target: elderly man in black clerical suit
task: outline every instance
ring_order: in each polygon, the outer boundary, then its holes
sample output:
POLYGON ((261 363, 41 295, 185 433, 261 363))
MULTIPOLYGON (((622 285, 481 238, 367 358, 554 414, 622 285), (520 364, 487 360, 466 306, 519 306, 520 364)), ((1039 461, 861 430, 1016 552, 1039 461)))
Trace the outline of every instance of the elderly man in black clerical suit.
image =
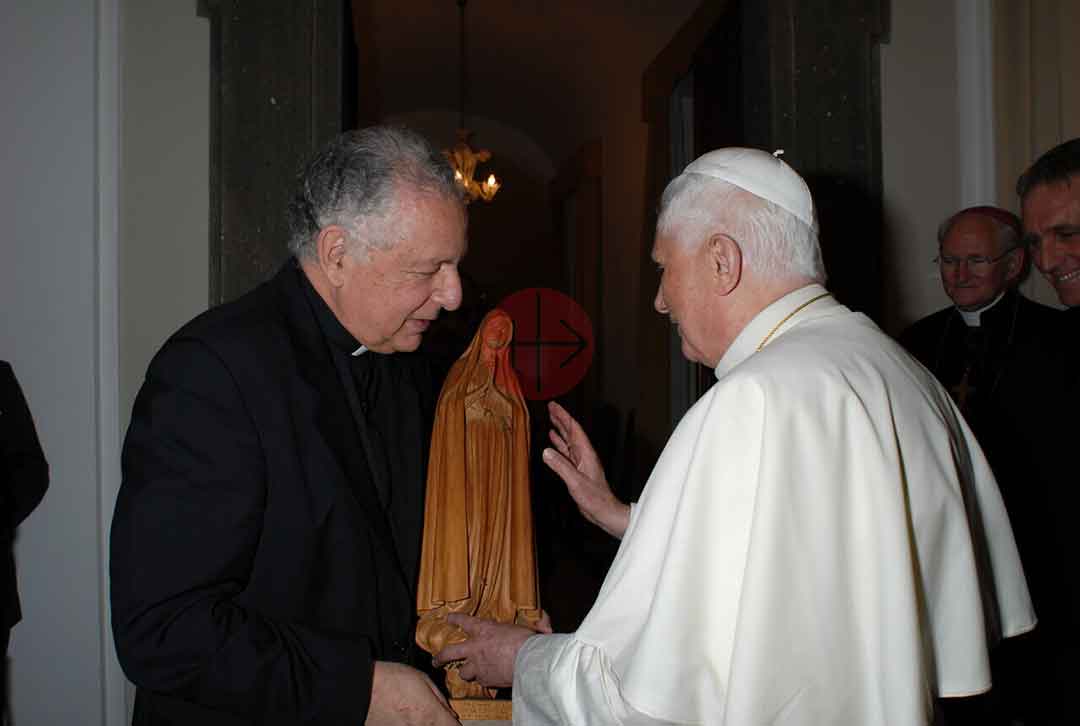
POLYGON ((153 358, 135 404, 123 451, 123 479, 111 531, 111 615, 120 662, 137 689, 134 724, 454 724, 458 721, 427 675, 410 666, 430 416, 434 406, 434 382, 416 351, 424 332, 442 310, 455 310, 462 301, 458 265, 466 250, 464 206, 446 160, 412 131, 375 127, 341 135, 320 152, 299 176, 289 210, 293 258, 271 279, 244 297, 199 316, 176 332, 153 358))
POLYGON ((916 322, 901 335, 901 342, 935 374, 951 393, 977 433, 981 410, 992 402, 1006 376, 1015 374, 1024 361, 1016 359, 1017 350, 1025 351, 1023 344, 1044 335, 1053 335, 1059 312, 1025 298, 1015 289, 1025 269, 1025 250, 1020 244, 1020 222, 1012 213, 996 207, 978 206, 961 210, 948 218, 939 228, 938 262, 943 288, 954 304, 916 322))
MULTIPOLYGON (((1047 564, 1053 556, 1051 541, 1046 535, 1050 478, 1044 467, 1044 452, 1031 424, 1045 414, 1046 399, 1031 395, 1030 382, 1058 362, 1061 312, 1025 298, 1016 288, 1026 269, 1025 249, 1020 242, 1020 221, 1013 213, 990 205, 965 208, 947 218, 939 228, 938 264, 944 290, 954 304, 918 321, 901 334, 900 342, 928 368, 952 394, 990 462, 1008 511, 1036 612, 1041 619, 1056 596, 1047 564)), ((1038 669, 1035 643, 1045 640, 1043 628, 1034 633, 1006 642, 995 655, 995 688, 993 713, 1029 720, 1041 705, 1032 701, 1029 680, 1038 669)), ((950 718, 950 723, 985 723, 986 713, 978 713, 966 719, 950 718)))
POLYGON ((0 498, 4 520, 2 525, 3 547, 0 581, 3 591, 0 601, 0 698, 0 721, 7 715, 7 650, 11 628, 21 620, 22 613, 18 593, 14 554, 12 548, 15 530, 40 503, 48 487, 49 469, 34 426, 33 418, 11 365, 5 361, 0 361, 0 498))

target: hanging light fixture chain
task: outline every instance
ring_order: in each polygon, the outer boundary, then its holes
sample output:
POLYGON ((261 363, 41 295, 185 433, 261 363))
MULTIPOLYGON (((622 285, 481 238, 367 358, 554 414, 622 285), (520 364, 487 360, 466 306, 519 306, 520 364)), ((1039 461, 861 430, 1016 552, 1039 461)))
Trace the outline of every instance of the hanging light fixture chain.
POLYGON ((466 129, 465 114, 466 82, 466 44, 465 11, 467 0, 457 0, 459 11, 459 81, 460 121, 459 128, 466 129))

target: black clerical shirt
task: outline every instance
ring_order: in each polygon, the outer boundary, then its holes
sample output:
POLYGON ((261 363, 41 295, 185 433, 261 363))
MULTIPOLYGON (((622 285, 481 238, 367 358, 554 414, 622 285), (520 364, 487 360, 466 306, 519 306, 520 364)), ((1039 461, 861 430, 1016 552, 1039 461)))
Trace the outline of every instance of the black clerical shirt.
POLYGON ((421 538, 405 534, 420 530, 415 523, 423 508, 428 454, 426 445, 419 452, 401 443, 420 440, 429 443, 435 400, 433 368, 423 356, 413 353, 382 354, 367 350, 340 322, 311 284, 301 269, 297 267, 307 297, 326 341, 353 419, 338 424, 355 426, 362 443, 362 452, 356 452, 364 459, 369 476, 379 496, 379 503, 389 518, 403 568, 409 575, 413 587, 419 564, 421 538))
POLYGON ((978 435, 983 419, 1000 414, 994 402, 999 400, 1006 387, 1024 384, 1011 379, 1037 374, 1047 359, 1057 354, 1053 341, 1060 333, 1062 321, 1060 312, 1029 300, 1013 289, 1006 292, 996 304, 981 312, 979 326, 969 326, 960 311, 953 307, 943 309, 914 323, 900 337, 900 342, 933 373, 954 398, 978 435))

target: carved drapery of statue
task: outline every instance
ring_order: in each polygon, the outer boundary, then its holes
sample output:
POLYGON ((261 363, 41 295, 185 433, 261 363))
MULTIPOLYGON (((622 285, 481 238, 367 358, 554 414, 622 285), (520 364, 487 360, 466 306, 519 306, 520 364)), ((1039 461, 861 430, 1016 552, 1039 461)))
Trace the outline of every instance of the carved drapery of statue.
MULTIPOLYGON (((464 640, 465 633, 445 621, 451 611, 532 627, 540 616, 529 478, 529 418, 521 388, 510 362, 509 348, 514 326, 508 314, 496 308, 485 317, 467 350, 451 368, 439 397, 431 443, 417 608, 420 617, 415 641, 429 653, 437 653, 446 645, 464 640)), ((447 671, 447 686, 453 698, 493 698, 495 691, 461 680, 453 667, 447 671)))

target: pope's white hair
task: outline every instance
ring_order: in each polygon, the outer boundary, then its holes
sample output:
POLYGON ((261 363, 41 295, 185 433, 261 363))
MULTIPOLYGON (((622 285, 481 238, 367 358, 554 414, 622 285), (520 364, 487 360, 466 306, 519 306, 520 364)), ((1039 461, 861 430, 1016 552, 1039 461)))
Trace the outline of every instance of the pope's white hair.
POLYGON ((744 266, 762 278, 777 280, 800 278, 824 284, 826 277, 816 224, 812 227, 777 205, 754 195, 728 182, 697 173, 683 173, 670 182, 663 193, 657 225, 657 235, 670 236, 686 246, 700 244, 715 233, 722 233, 737 241, 741 250, 744 266))

